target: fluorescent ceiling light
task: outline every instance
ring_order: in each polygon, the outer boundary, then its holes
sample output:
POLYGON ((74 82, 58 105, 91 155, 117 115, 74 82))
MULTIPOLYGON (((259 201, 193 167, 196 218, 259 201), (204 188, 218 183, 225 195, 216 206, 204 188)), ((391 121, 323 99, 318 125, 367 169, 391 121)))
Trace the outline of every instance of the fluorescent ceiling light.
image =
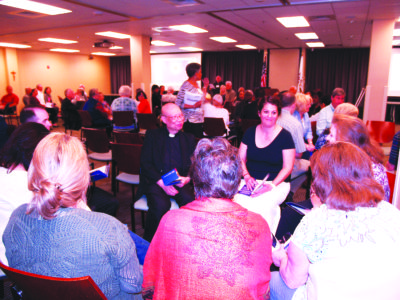
POLYGON ((125 39, 130 38, 130 35, 119 33, 110 31, 107 31, 103 32, 98 32, 94 34, 104 36, 111 37, 121 39, 125 39))
POLYGON ((203 49, 194 47, 180 47, 179 49, 187 51, 203 51, 203 49))
POLYGON ((51 38, 39 38, 38 40, 40 41, 56 43, 66 44, 70 44, 77 43, 77 41, 63 39, 51 38))
POLYGON ((70 13, 73 11, 54 6, 41 3, 33 1, 25 0, 1 0, 0 4, 3 5, 16 8, 35 12, 43 14, 52 15, 57 15, 61 14, 70 13))
POLYGON ((152 50, 150 50, 149 53, 151 54, 158 53, 156 51, 152 50))
POLYGON ((393 40, 392 44, 393 46, 397 46, 400 45, 400 40, 393 40))
POLYGON ((186 24, 187 25, 177 25, 169 26, 169 28, 170 28, 181 31, 188 33, 201 33, 208 32, 208 31, 198 27, 186 24))
POLYGON ((394 29, 393 36, 400 36, 400 29, 394 29))
POLYGON ((286 17, 276 18, 281 24, 287 28, 302 27, 308 27, 310 26, 306 19, 302 16, 298 16, 294 17, 286 17))
POLYGON ((256 49, 256 47, 251 45, 245 44, 241 45, 234 45, 237 47, 243 49, 256 49))
POLYGON ((4 47, 17 48, 31 48, 31 46, 30 45, 26 45, 20 44, 10 43, 0 42, 0 47, 4 47))
POLYGON ((221 37, 211 37, 209 38, 218 42, 225 43, 232 43, 237 42, 237 41, 228 37, 224 36, 219 36, 221 37))
POLYGON ((307 46, 311 48, 321 47, 325 47, 325 45, 321 42, 310 42, 305 44, 307 45, 307 46))
POLYGON ((317 33, 311 32, 307 33, 295 33, 296 36, 301 40, 308 40, 319 39, 319 37, 315 34, 317 33))
POLYGON ((50 49, 50 51, 59 52, 63 52, 72 53, 81 52, 78 50, 74 49, 70 49, 56 48, 52 48, 54 49, 50 49))
POLYGON ((115 53, 99 52, 93 52, 90 54, 94 55, 107 56, 112 56, 116 55, 115 53))
POLYGON ((153 40, 151 43, 152 45, 157 46, 171 46, 176 44, 168 42, 167 42, 159 40, 153 40))
POLYGON ((113 46, 108 49, 113 50, 123 49, 123 47, 121 46, 113 46))

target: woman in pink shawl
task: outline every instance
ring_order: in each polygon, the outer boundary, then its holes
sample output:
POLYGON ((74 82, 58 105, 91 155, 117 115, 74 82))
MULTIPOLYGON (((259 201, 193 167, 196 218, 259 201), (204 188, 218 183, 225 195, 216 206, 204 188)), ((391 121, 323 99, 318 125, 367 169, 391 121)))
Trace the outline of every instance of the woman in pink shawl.
POLYGON ((233 147, 222 137, 213 140, 205 139, 200 140, 192 158, 191 177, 194 185, 196 200, 177 210, 170 211, 163 217, 147 253, 144 266, 143 298, 149 299, 269 299, 269 288, 271 257, 271 235, 267 222, 259 215, 251 212, 232 201, 233 196, 237 193, 242 173, 240 160, 237 153, 237 149, 233 147))

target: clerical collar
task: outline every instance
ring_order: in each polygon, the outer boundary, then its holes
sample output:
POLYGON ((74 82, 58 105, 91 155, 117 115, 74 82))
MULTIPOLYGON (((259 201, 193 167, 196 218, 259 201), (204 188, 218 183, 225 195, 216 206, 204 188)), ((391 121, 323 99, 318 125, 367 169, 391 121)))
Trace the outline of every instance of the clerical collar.
POLYGON ((175 134, 169 133, 169 137, 174 138, 175 136, 175 134))

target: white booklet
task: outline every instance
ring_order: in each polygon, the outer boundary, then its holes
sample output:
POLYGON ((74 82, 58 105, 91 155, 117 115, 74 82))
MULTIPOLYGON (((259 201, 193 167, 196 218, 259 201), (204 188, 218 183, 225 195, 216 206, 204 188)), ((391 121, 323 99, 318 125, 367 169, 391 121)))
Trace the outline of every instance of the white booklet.
POLYGON ((203 94, 188 92, 190 91, 186 91, 185 93, 184 100, 184 104, 191 105, 193 105, 199 101, 201 101, 203 96, 203 94))

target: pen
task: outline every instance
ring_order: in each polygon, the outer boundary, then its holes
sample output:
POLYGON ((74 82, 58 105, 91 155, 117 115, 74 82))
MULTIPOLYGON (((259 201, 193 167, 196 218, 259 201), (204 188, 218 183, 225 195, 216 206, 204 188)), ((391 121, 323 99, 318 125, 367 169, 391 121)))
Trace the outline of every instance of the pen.
POLYGON ((250 195, 254 195, 252 194, 256 192, 256 190, 257 190, 265 183, 269 176, 269 172, 264 178, 261 183, 258 184, 251 193, 250 195))

